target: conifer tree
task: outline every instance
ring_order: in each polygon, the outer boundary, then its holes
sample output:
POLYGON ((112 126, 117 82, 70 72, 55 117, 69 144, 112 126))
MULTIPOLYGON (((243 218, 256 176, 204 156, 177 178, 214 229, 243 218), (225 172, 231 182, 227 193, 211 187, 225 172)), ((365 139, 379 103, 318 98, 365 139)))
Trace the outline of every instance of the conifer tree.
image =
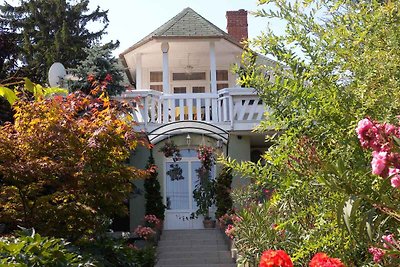
POLYGON ((19 5, 12 5, 6 2, 0 6, 0 27, 16 34, 15 44, 20 50, 18 58, 21 63, 21 74, 28 77, 34 82, 44 84, 47 80, 47 74, 50 67, 54 62, 60 62, 68 68, 73 67, 80 61, 86 58, 86 52, 82 49, 90 47, 95 43, 99 41, 108 25, 107 11, 100 10, 99 6, 93 12, 88 9, 89 0, 72 1, 70 0, 21 0, 19 5), (92 32, 87 29, 87 24, 94 22, 98 22, 103 25, 100 30, 92 32))
POLYGON ((158 174, 156 168, 153 156, 151 154, 148 161, 146 168, 152 170, 150 176, 144 181, 145 195, 146 203, 145 207, 145 211, 147 215, 151 214, 162 220, 164 220, 165 207, 162 201, 162 197, 160 191, 160 185, 157 179, 158 174))
MULTIPOLYGON (((85 48, 84 50, 88 55, 85 59, 78 63, 77 67, 69 70, 69 72, 80 79, 72 84, 68 87, 73 90, 80 90, 88 94, 93 88, 93 84, 87 80, 88 75, 94 76, 94 79, 98 81, 110 80, 107 85, 107 92, 111 95, 115 95, 120 93, 125 90, 124 84, 124 75, 122 66, 114 56, 112 56, 112 50, 114 49, 114 45, 106 45, 102 46, 96 45, 91 48, 85 48)), ((125 84, 128 84, 127 80, 125 84)))

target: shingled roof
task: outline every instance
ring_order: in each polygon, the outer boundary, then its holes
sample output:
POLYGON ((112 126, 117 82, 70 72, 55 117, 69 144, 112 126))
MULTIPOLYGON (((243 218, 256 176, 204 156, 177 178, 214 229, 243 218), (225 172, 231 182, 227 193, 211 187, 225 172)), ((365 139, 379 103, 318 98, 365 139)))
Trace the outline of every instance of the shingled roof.
POLYGON ((188 7, 154 31, 132 46, 123 52, 120 56, 122 56, 153 39, 164 38, 223 38, 227 40, 240 47, 242 47, 240 43, 239 43, 228 34, 197 13, 192 9, 188 7))

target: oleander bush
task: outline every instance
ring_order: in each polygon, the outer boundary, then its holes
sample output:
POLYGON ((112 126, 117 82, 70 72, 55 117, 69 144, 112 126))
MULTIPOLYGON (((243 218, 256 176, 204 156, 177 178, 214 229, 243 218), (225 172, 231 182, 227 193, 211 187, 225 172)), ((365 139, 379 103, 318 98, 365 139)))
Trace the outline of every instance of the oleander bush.
POLYGON ((228 160, 227 165, 252 180, 248 195, 238 192, 233 200, 239 207, 237 214, 244 219, 235 227, 236 243, 245 245, 240 253, 250 259, 252 254, 258 260, 263 250, 271 248, 288 251, 295 266, 306 266, 316 253, 323 252, 341 260, 347 266, 387 266, 397 260, 396 248, 399 224, 399 190, 391 186, 392 179, 396 184, 396 171, 392 172, 392 178, 384 179, 378 176, 380 167, 386 176, 390 169, 380 161, 394 162, 382 150, 372 154, 363 148, 357 137, 356 129, 359 122, 368 117, 377 122, 396 125, 400 111, 400 80, 397 66, 400 62, 398 26, 400 22, 400 1, 344 1, 319 0, 305 1, 259 0, 262 9, 255 15, 285 21, 285 34, 278 35, 268 28, 262 36, 250 42, 249 46, 264 54, 272 54, 277 60, 277 64, 271 67, 253 64, 254 53, 245 52, 240 75, 242 84, 257 88, 262 101, 272 109, 258 129, 266 132, 273 127, 279 134, 269 140, 273 144, 263 157, 266 162, 265 166, 247 162, 241 164, 228 160), (266 203, 262 195, 266 188, 271 191, 266 203), (393 257, 382 258, 382 250, 393 257), (269 80, 265 72, 272 73, 273 79, 269 80), (371 173, 371 157, 374 161, 371 173), (271 225, 277 229, 275 235, 271 225), (284 233, 284 238, 280 239, 280 233, 284 233), (259 229, 253 232, 250 227, 259 229))

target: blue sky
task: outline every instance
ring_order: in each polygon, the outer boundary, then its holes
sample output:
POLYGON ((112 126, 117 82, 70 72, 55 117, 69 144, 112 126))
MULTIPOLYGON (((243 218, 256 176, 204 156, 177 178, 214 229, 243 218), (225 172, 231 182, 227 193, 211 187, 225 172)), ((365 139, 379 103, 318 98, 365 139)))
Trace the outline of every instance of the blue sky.
MULTIPOLYGON (((92 10, 98 6, 106 10, 110 10, 108 14, 110 22, 109 26, 107 30, 108 34, 103 39, 103 43, 111 40, 120 40, 120 46, 114 53, 116 56, 174 16, 185 8, 190 7, 217 26, 226 31, 226 23, 225 12, 231 10, 246 9, 244 10, 254 11, 258 9, 257 0, 90 0, 90 6, 92 10)), ((276 21, 270 21, 265 18, 259 18, 249 15, 248 19, 249 29, 249 38, 255 37, 265 30, 268 22, 275 32, 283 32, 282 24, 276 21)), ((13 4, 20 2, 17 0, 8 0, 9 3, 13 4)), ((95 29, 97 25, 90 25, 95 29)), ((5 1, 0 0, 0 4, 5 1)))
MULTIPOLYGON (((109 10, 109 16, 110 24, 108 28, 108 34, 103 41, 112 40, 119 40, 121 44, 119 48, 115 51, 116 55, 132 45, 174 16, 185 8, 190 7, 217 26, 226 31, 226 20, 225 15, 226 11, 243 9, 251 11, 255 11, 259 8, 256 0, 112 0, 91 0, 91 5, 94 9, 98 4, 101 8, 109 10)), ((266 27, 269 20, 265 18, 259 18, 249 15, 249 36, 254 37, 260 34, 266 27)), ((271 25, 277 31, 282 31, 282 26, 279 22, 271 25)))

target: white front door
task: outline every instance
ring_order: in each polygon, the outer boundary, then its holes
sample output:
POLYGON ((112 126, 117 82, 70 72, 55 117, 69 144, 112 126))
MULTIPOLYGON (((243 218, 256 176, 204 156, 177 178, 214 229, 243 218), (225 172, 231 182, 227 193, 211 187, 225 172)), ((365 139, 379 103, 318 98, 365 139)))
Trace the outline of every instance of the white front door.
MULTIPOLYGON (((193 191, 198 179, 196 171, 201 165, 200 161, 196 157, 183 157, 181 161, 174 162, 170 159, 166 159, 165 164, 165 170, 164 178, 165 184, 164 200, 167 207, 164 225, 164 229, 199 229, 203 228, 203 223, 202 225, 203 218, 191 219, 191 214, 197 210, 197 205, 193 197, 193 191)), ((188 156, 193 156, 193 151, 188 156)), ((194 152, 196 154, 195 149, 194 152)))

